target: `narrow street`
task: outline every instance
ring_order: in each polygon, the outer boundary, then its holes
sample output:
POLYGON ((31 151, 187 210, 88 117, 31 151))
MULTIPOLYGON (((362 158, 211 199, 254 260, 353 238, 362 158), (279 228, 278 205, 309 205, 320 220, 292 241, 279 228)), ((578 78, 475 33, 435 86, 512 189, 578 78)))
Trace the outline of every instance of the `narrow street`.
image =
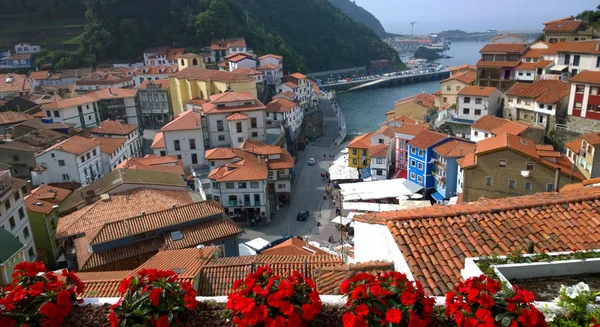
POLYGON ((308 144, 306 150, 298 152, 297 164, 295 168, 296 174, 295 181, 292 187, 292 196, 291 203, 283 207, 280 211, 276 212, 271 226, 247 227, 239 240, 243 242, 259 237, 270 241, 285 235, 304 236, 309 236, 309 240, 318 242, 323 246, 327 246, 329 236, 333 236, 337 242, 340 238, 340 233, 330 221, 335 217, 335 208, 330 200, 323 200, 326 182, 320 178, 320 174, 326 172, 330 164, 336 158, 330 158, 330 154, 337 156, 341 148, 331 148, 338 133, 338 124, 335 112, 329 100, 320 98, 320 106, 323 111, 323 116, 325 131, 325 135, 314 142, 308 144), (296 221, 296 215, 301 210, 307 210, 311 213, 307 221, 296 221), (317 164, 310 167, 307 162, 310 157, 315 158, 317 164), (317 222, 321 222, 322 226, 317 226, 317 222))

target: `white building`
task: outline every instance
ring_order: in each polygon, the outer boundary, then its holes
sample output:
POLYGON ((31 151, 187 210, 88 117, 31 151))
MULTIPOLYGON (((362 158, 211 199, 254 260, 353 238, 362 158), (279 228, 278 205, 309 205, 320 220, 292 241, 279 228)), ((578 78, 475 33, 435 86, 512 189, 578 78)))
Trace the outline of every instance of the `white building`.
POLYGON ((168 79, 168 76, 177 72, 178 72, 178 65, 172 66, 148 66, 139 68, 135 71, 133 79, 134 85, 137 89, 141 86, 144 81, 155 81, 164 79, 168 79))
POLYGON ((518 81, 530 82, 534 82, 543 79, 543 76, 550 74, 552 68, 555 64, 554 61, 548 60, 543 60, 535 62, 521 62, 515 69, 514 79, 518 81))
POLYGON ((371 159, 371 163, 370 167, 371 171, 371 180, 375 181, 378 180, 386 180, 390 175, 391 171, 391 154, 390 147, 391 143, 387 142, 386 144, 375 144, 369 148, 369 156, 371 159))
POLYGON ((252 68, 238 68, 233 71, 233 72, 249 76, 255 79, 257 86, 257 90, 259 85, 263 85, 265 82, 265 75, 261 72, 252 68))
POLYGON ((188 110, 193 109, 200 110, 208 128, 208 133, 205 137, 207 148, 224 147, 238 147, 249 138, 252 138, 262 142, 266 142, 266 107, 250 93, 244 92, 231 91, 210 96, 210 102, 205 103, 200 106, 192 103, 187 104, 188 110))
POLYGON ((313 97, 314 95, 313 88, 309 82, 307 76, 300 73, 296 73, 285 76, 284 83, 277 87, 277 93, 290 92, 294 93, 295 97, 300 103, 301 108, 305 109, 309 107, 312 103, 313 97))
POLYGON ((276 87, 282 83, 283 77, 283 57, 278 55, 271 54, 267 54, 258 58, 259 60, 259 65, 257 70, 263 72, 267 84, 272 85, 276 87))
POLYGON ((244 38, 229 38, 225 39, 213 39, 211 42, 210 52, 210 56, 207 60, 207 63, 212 63, 217 64, 223 61, 226 56, 236 53, 249 52, 244 38))
POLYGON ((86 185, 102 176, 104 171, 100 148, 100 142, 90 139, 78 136, 74 136, 47 149, 35 156, 38 167, 33 170, 32 175, 32 181, 34 185, 64 182, 75 182, 86 185))
POLYGON ((228 65, 228 71, 232 72, 239 68, 250 68, 255 69, 257 65, 256 66, 256 62, 255 55, 246 53, 238 53, 225 57, 228 65))
POLYGON ((201 121, 201 116, 199 112, 194 110, 188 110, 179 115, 172 121, 159 130, 163 136, 162 144, 165 150, 159 150, 159 148, 154 148, 154 143, 158 143, 156 139, 153 143, 153 151, 159 155, 164 155, 159 151, 163 151, 166 156, 174 156, 183 161, 184 167, 198 167, 206 163, 204 158, 205 146, 203 136, 203 129, 201 121))
POLYGON ((46 114, 46 120, 55 123, 73 123, 75 128, 85 128, 98 126, 99 122, 108 119, 126 121, 129 125, 140 126, 140 117, 137 109, 136 96, 137 92, 133 89, 114 89, 110 88, 97 91, 92 91, 77 97, 67 98, 54 97, 52 102, 43 104, 41 108, 46 114))
POLYGON ((270 102, 266 107, 266 121, 268 126, 274 126, 279 122, 290 129, 292 136, 297 136, 302 123, 304 114, 299 104, 285 97, 279 97, 270 102))
POLYGON ((12 178, 8 170, 0 171, 0 227, 11 233, 14 236, 25 246, 25 251, 28 257, 23 259, 29 261, 35 261, 37 257, 37 251, 34 240, 32 230, 24 201, 26 181, 16 178, 12 178))
POLYGON ((100 144, 101 157, 103 164, 103 175, 105 175, 117 168, 117 166, 127 159, 126 150, 127 149, 126 144, 127 138, 116 138, 100 137, 96 137, 92 139, 101 143, 100 144))
POLYGON ((151 48, 145 49, 143 54, 144 58, 144 66, 178 66, 177 60, 179 56, 183 54, 185 50, 184 48, 171 48, 167 46, 161 46, 163 47, 151 48))
POLYGON ((19 43, 15 45, 15 52, 18 54, 30 54, 39 53, 41 50, 39 45, 34 45, 27 43, 19 43))
POLYGON ((487 115, 495 115, 498 110, 501 106, 502 92, 494 87, 466 86, 458 94, 457 113, 458 119, 464 120, 472 123, 476 121, 480 118, 487 115))
POLYGON ((90 131, 91 135, 96 137, 117 138, 125 138, 126 140, 125 144, 126 154, 127 157, 142 157, 142 136, 138 126, 126 124, 125 122, 110 120, 101 121, 98 126, 94 128, 90 131))
POLYGON ((543 54, 544 59, 554 61, 555 65, 552 69, 555 74, 565 74, 564 79, 574 76, 583 70, 600 71, 600 60, 598 59, 600 55, 600 42, 597 40, 590 40, 588 41, 560 42, 548 48, 543 54))

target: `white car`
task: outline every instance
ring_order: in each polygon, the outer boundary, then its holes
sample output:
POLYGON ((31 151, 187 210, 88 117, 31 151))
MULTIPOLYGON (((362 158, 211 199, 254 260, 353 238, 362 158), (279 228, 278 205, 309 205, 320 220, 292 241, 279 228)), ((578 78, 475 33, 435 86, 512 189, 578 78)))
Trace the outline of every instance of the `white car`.
POLYGON ((313 158, 309 158, 308 161, 308 165, 314 165, 316 164, 316 160, 313 158))

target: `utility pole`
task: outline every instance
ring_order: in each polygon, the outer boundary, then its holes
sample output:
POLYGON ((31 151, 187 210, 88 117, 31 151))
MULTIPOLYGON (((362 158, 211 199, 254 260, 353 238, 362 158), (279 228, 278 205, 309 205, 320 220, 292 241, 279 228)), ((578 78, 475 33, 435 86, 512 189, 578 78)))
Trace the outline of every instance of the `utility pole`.
POLYGON ((416 22, 412 22, 410 23, 411 25, 411 37, 413 37, 414 33, 414 24, 418 23, 416 22))

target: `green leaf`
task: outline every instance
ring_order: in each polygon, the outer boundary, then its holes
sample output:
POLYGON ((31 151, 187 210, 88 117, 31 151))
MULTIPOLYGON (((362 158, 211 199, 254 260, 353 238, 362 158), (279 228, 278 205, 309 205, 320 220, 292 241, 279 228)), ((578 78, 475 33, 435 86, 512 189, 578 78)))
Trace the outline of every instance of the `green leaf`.
POLYGON ((501 323, 502 327, 508 327, 510 324, 512 320, 510 317, 505 317, 503 318, 501 323))

